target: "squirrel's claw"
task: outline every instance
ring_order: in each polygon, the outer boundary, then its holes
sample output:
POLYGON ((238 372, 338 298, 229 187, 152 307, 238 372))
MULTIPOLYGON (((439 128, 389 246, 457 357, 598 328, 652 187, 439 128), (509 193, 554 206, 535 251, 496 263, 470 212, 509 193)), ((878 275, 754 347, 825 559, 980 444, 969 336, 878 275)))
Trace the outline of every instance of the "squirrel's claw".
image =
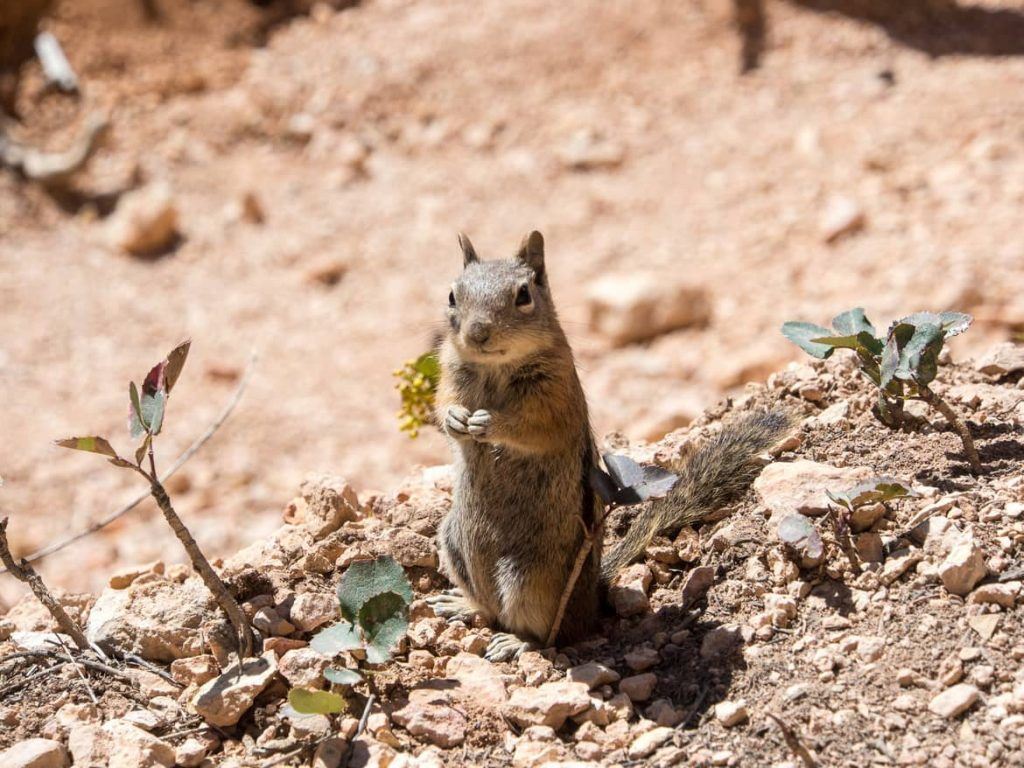
POLYGON ((446 432, 450 435, 457 438, 462 438, 470 436, 469 427, 469 421, 471 417, 469 410, 461 406, 452 406, 447 409, 444 425, 446 432))
POLYGON ((488 645, 485 654, 485 659, 492 662, 499 662, 516 660, 523 652, 536 648, 535 644, 523 640, 513 634, 500 632, 494 634, 488 645))
POLYGON ((472 624, 474 618, 479 612, 475 606, 456 589, 449 592, 427 597, 425 602, 431 607, 435 615, 448 621, 461 621, 467 624, 472 624))
POLYGON ((468 433, 473 437, 477 439, 482 439, 486 437, 492 424, 492 416, 487 410, 476 410, 469 418, 467 422, 468 433))

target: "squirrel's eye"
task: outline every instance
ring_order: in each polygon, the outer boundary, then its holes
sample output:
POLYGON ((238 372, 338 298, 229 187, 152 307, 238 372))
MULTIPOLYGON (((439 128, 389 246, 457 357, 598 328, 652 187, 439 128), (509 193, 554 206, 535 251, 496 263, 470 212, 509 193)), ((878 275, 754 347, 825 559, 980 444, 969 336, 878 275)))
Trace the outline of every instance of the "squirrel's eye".
POLYGON ((532 298, 528 286, 524 284, 518 290, 515 301, 515 305, 520 307, 529 305, 532 301, 532 298))
POLYGON ((456 302, 455 298, 454 291, 451 291, 449 295, 449 305, 452 309, 456 306, 456 302))

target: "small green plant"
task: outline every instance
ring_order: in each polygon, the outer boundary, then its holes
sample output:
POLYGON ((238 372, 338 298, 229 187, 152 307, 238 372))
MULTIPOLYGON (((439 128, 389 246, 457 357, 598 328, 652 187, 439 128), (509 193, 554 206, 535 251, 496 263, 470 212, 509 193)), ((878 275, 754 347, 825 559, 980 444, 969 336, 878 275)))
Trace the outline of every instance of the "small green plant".
MULTIPOLYGON (((317 633, 311 640, 310 647, 324 656, 333 657, 344 651, 351 651, 363 656, 368 665, 382 664, 390 659, 392 649, 405 636, 408 626, 408 611, 412 598, 412 589, 402 566, 390 557, 381 557, 371 561, 358 561, 349 566, 339 582, 337 592, 342 618, 339 622, 317 633)), ((293 688, 289 693, 289 705, 299 715, 340 713, 348 710, 345 697, 333 691, 293 688)), ((363 675, 359 671, 340 667, 330 667, 323 674, 333 687, 345 689, 364 681, 371 682, 371 670, 363 668, 363 675)))
POLYGON ((122 457, 105 437, 98 436, 74 437, 55 441, 58 446, 105 456, 115 466, 133 471, 142 476, 150 486, 150 492, 171 528, 182 544, 190 558, 192 565, 229 619, 238 635, 240 656, 245 659, 253 654, 254 641, 251 628, 241 608, 225 586, 176 512, 157 472, 153 440, 162 432, 168 398, 181 373, 189 352, 191 341, 185 341, 174 348, 166 358, 151 369, 144 379, 141 389, 132 381, 129 386, 129 429, 132 440, 142 439, 134 453, 134 461, 122 457))
POLYGON ((783 335, 816 358, 827 359, 838 349, 849 349, 856 354, 861 371, 880 391, 873 411, 880 422, 893 429, 901 429, 907 422, 903 404, 908 400, 920 400, 941 413, 960 437, 973 474, 979 474, 982 469, 979 457, 968 428, 952 409, 930 386, 937 374, 938 362, 945 340, 966 331, 972 321, 971 315, 955 312, 932 313, 921 312, 902 318, 891 325, 885 337, 878 337, 874 328, 861 308, 854 308, 833 318, 831 330, 811 323, 801 322, 787 322, 782 327, 783 335))
POLYGON ((392 373, 398 380, 395 385, 401 396, 401 408, 398 414, 400 430, 408 433, 411 439, 418 436, 420 428, 432 420, 437 389, 440 376, 440 363, 436 351, 430 351, 413 360, 407 361, 404 366, 392 373))
POLYGON ((858 483, 848 490, 834 493, 826 489, 826 495, 834 504, 852 514, 858 509, 862 507, 899 498, 916 495, 910 486, 902 481, 891 477, 879 476, 858 483))

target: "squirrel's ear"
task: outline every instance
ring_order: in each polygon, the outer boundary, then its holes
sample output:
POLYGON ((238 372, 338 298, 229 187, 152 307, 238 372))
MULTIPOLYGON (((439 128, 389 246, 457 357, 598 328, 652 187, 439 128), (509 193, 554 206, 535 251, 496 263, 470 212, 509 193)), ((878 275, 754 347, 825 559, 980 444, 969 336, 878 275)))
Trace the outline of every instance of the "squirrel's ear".
POLYGON ((543 283, 545 271, 544 258, 544 239, 540 232, 532 230, 522 241, 517 255, 518 259, 533 268, 536 274, 537 283, 543 283))
POLYGON ((471 263, 479 261, 479 258, 470 240, 464 233, 460 232, 458 235, 459 244, 463 254, 464 262, 464 267, 471 263))

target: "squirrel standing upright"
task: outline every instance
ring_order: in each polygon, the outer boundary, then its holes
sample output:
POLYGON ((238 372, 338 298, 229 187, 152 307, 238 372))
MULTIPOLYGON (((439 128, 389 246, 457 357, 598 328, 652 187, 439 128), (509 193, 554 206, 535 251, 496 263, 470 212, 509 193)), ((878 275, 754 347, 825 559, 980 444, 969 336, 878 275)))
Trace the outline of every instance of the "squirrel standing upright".
MULTIPOLYGON (((507 632, 496 633, 487 650, 487 659, 506 660, 547 637, 583 537, 582 519, 589 527, 603 504, 590 486, 590 469, 599 462, 585 398, 568 341, 558 321, 545 270, 543 236, 534 230, 524 239, 515 258, 482 262, 465 234, 459 236, 465 267, 448 295, 448 326, 440 347, 441 374, 436 411, 454 452, 453 505, 438 534, 442 568, 458 589, 429 599, 437 615, 465 620, 477 613, 507 632)), ((759 469, 755 456, 780 441, 793 426, 785 412, 773 411, 751 413, 728 424, 674 469, 680 478, 668 496, 644 506, 624 538, 602 560, 601 541, 596 541, 567 605, 558 637, 560 643, 572 643, 592 630, 600 613, 601 591, 621 568, 642 556, 652 537, 697 521, 732 500, 749 486, 759 469)))

